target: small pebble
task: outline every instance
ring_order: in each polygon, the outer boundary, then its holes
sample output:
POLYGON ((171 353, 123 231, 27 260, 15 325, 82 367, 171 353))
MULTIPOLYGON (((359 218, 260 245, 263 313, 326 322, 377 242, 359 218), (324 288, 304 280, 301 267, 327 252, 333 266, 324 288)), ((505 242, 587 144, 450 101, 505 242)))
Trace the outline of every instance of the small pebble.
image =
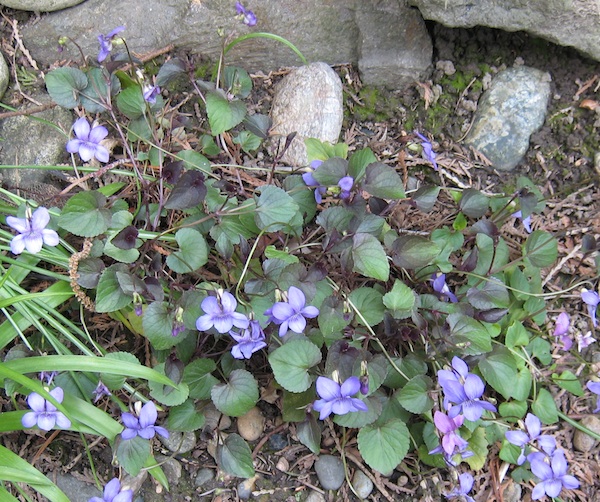
POLYGON ((254 476, 251 478, 247 479, 242 482, 238 484, 237 493, 240 499, 244 500, 248 500, 251 496, 254 489, 255 483, 258 476, 254 476))
POLYGON ((174 486, 178 484, 181 478, 182 474, 182 468, 181 463, 177 460, 171 457, 167 457, 162 455, 157 455, 157 461, 161 466, 169 483, 169 486, 174 486))
POLYGON ((328 455, 321 455, 314 464, 315 470, 319 481, 322 487, 326 490, 338 490, 342 485, 345 479, 344 467, 342 461, 339 457, 328 455))
POLYGON ((288 440, 286 435, 277 433, 270 436, 268 442, 270 449, 274 451, 280 451, 288 446, 288 440))
MULTIPOLYGON (((585 452, 589 452, 597 443, 596 439, 579 430, 575 430, 573 441, 573 445, 578 451, 585 452)), ((588 415, 580 421, 581 424, 597 434, 600 434, 600 419, 594 415, 588 415)))
POLYGON ((306 499, 305 502, 326 502, 325 498, 322 494, 318 492, 313 490, 309 494, 306 499))
POLYGON ((521 502, 522 490, 521 485, 517 483, 511 482, 506 487, 502 493, 503 499, 504 502, 521 502))
POLYGON ((356 470, 353 476, 352 480, 352 484, 357 495, 362 499, 366 499, 371 493, 374 487, 373 483, 369 477, 360 470, 356 470))
POLYGON ((264 430, 265 419, 261 411, 258 407, 253 407, 244 415, 237 418, 237 425, 239 434, 247 441, 255 441, 260 438, 264 430))
POLYGON ((281 457, 278 462, 277 461, 276 468, 280 471, 285 472, 289 470, 289 463, 285 457, 281 457))
POLYGON ((196 487, 200 487, 204 485, 213 480, 214 476, 213 470, 208 468, 203 468, 198 471, 196 475, 194 483, 196 487))
POLYGON ((187 432, 171 431, 168 438, 166 438, 159 436, 161 442, 169 451, 180 454, 191 451, 196 445, 197 441, 196 436, 194 432, 187 432))

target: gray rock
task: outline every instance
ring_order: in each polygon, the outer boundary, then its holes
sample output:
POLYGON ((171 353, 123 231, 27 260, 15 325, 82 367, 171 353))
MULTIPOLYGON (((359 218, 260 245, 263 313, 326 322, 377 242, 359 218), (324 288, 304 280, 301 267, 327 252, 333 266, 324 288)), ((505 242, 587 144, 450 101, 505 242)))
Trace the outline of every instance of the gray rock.
POLYGON ((422 18, 418 11, 409 9, 402 3, 395 0, 385 0, 376 2, 362 2, 357 5, 356 20, 360 34, 358 67, 365 85, 383 86, 393 89, 403 88, 417 80, 425 80, 429 74, 432 58, 433 46, 422 18))
POLYGON ((0 99, 2 99, 5 93, 9 83, 10 77, 10 73, 9 68, 3 55, 0 52, 0 99))
POLYGON ((237 487, 237 493, 240 499, 244 500, 248 500, 252 496, 252 492, 254 491, 256 479, 256 476, 252 476, 254 477, 245 480, 239 483, 237 487))
MULTIPOLYGON (((17 116, 7 118, 0 122, 0 135, 3 139, 2 148, 0 152, 0 165, 7 166, 21 165, 25 166, 30 165, 50 166, 63 163, 67 160, 66 146, 67 136, 51 126, 27 116, 17 116)), ((0 172, 0 183, 3 187, 17 192, 24 197, 33 199, 40 203, 49 204, 49 198, 59 192, 58 172, 53 174, 48 170, 25 169, 10 169, 2 168, 0 172)), ((69 131, 73 121, 73 116, 70 111, 57 107, 34 114, 34 116, 56 125, 65 131, 69 131)), ((59 201, 51 201, 53 205, 59 201)), ((42 98, 35 96, 38 100, 42 98)))
POLYGON ((542 71, 523 66, 506 69, 497 74, 490 87, 481 97, 472 127, 465 141, 486 156, 495 168, 502 171, 510 171, 518 164, 528 149, 530 135, 543 125, 550 95, 550 76, 542 71))
POLYGON ((60 10, 77 5, 85 0, 0 0, 0 5, 19 10, 41 12, 48 12, 60 10))
POLYGON ((214 479, 215 475, 212 469, 206 468, 201 468, 197 473, 193 484, 197 487, 201 487, 214 479))
POLYGON ((86 502, 93 497, 102 497, 102 492, 100 491, 93 485, 76 478, 69 474, 64 474, 58 473, 56 479, 55 483, 66 495, 68 500, 72 502, 86 502))
POLYGON ((343 117, 343 97, 341 79, 327 64, 320 62, 297 68, 284 77, 276 88, 272 103, 271 116, 273 123, 272 131, 279 139, 275 150, 283 149, 286 140, 286 136, 294 132, 298 133, 281 159, 285 163, 295 167, 308 165, 305 142, 305 138, 315 138, 335 145, 340 135, 343 117))
POLYGON ((164 472, 170 486, 174 486, 178 485, 182 475, 182 466, 180 462, 174 458, 161 455, 157 455, 157 461, 161 466, 164 472))
POLYGON ((326 500, 324 496, 319 492, 312 490, 311 490, 306 499, 305 502, 326 502, 326 500))
POLYGON ((360 470, 356 470, 353 476, 352 481, 352 485, 357 495, 362 499, 366 499, 371 493, 373 491, 374 485, 370 478, 360 470))
POLYGON ((196 436, 194 432, 185 432, 171 431, 168 438, 166 438, 159 436, 161 442, 169 451, 180 454, 189 452, 196 446, 197 442, 196 436))
MULTIPOLYGON (((97 35, 107 33, 117 26, 125 25, 127 29, 123 34, 131 51, 137 54, 145 54, 171 45, 217 61, 222 47, 222 40, 215 27, 220 27, 227 36, 231 33, 242 35, 252 31, 275 33, 293 42, 309 61, 324 61, 329 64, 358 63, 360 57, 365 81, 392 87, 419 78, 432 62, 423 60, 431 46, 427 31, 412 9, 395 0, 302 0, 273 0, 248 2, 247 6, 253 9, 258 19, 258 25, 250 29, 235 18, 234 2, 230 0, 151 0, 126 2, 122 0, 87 0, 76 7, 47 15, 21 28, 25 45, 39 64, 49 65, 60 59, 80 60, 80 53, 73 44, 67 44, 63 52, 57 53, 57 39, 67 34, 81 47, 85 55, 95 59, 99 49, 97 35), (375 51, 384 33, 390 34, 395 42, 385 46, 385 53, 382 57, 375 51), (406 52, 414 47, 412 40, 423 41, 423 46, 416 47, 420 55, 411 59, 406 52), (371 77, 370 72, 380 64, 385 64, 387 70, 371 77), (384 14, 395 3, 393 16, 384 14), (371 15, 371 10, 379 10, 381 14, 378 18, 371 15), (401 69, 405 61, 408 67, 401 69), (362 22, 363 15, 369 18, 362 22)), ((227 63, 242 66, 249 71, 268 71, 300 64, 300 58, 288 47, 272 40, 252 39, 236 45, 227 55, 227 63)))
POLYGON ((510 482, 502 492, 503 502, 520 502, 522 495, 522 488, 520 484, 515 482, 510 482))
POLYGON ((339 457, 328 455, 320 455, 314 465, 315 470, 319 481, 324 490, 338 490, 342 485, 345 479, 345 475, 343 463, 339 457))
POLYGON ((409 0, 409 4, 417 6, 425 19, 433 20, 450 27, 473 27, 478 25, 498 28, 507 31, 518 31, 522 30, 563 46, 571 46, 600 61, 600 31, 598 27, 600 20, 600 11, 596 0, 579 0, 575 1, 555 0, 479 0, 475 1, 455 0, 409 0))
MULTIPOLYGON (((573 444, 576 449, 582 452, 588 452, 592 450, 598 441, 581 430, 577 429, 576 428, 573 439, 573 444)), ((594 415, 588 415, 581 420, 580 424, 589 429, 596 434, 600 434, 600 419, 594 415)))

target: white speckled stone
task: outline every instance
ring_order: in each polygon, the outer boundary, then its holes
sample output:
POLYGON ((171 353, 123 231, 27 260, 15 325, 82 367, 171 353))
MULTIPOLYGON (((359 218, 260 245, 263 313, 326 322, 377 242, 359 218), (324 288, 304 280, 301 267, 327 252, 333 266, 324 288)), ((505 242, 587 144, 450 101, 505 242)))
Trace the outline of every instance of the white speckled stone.
POLYGON ((65 9, 82 3, 85 0, 0 0, 0 5, 19 10, 42 12, 50 12, 65 9))

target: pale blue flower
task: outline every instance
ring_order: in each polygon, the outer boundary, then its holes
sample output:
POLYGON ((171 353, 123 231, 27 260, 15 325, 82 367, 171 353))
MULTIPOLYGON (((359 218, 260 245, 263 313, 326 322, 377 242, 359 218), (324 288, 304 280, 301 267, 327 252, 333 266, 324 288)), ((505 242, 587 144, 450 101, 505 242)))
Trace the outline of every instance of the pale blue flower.
POLYGON ((51 246, 55 246, 59 244, 59 235, 53 230, 45 229, 51 219, 48 210, 43 207, 39 207, 31 214, 28 207, 27 213, 30 215, 25 218, 19 218, 11 216, 6 217, 6 224, 20 233, 12 239, 10 246, 13 254, 21 254, 25 249, 32 254, 37 254, 42 248, 44 244, 51 246))
POLYGON ((116 36, 121 32, 125 30, 125 26, 121 26, 116 28, 111 31, 106 35, 99 34, 98 39, 100 45, 100 49, 97 60, 100 62, 104 61, 110 53, 112 49, 112 43, 116 36))
POLYGON ((333 413, 341 415, 351 412, 360 411, 368 411, 368 407, 361 399, 350 397, 359 393, 361 384, 359 378, 355 376, 351 376, 341 385, 335 381, 326 377, 321 376, 316 379, 316 389, 320 399, 313 404, 313 408, 320 413, 320 420, 323 420, 333 413))
POLYGON ((163 437, 168 438, 169 434, 165 428, 155 425, 158 416, 155 404, 150 400, 140 409, 138 417, 125 411, 122 415, 122 420, 125 428, 121 434, 122 440, 128 440, 133 438, 139 436, 145 439, 152 439, 157 433, 163 437))
MULTIPOLYGON (((32 411, 24 414, 22 417, 22 425, 27 428, 31 428, 36 425, 43 430, 48 431, 57 426, 64 429, 71 427, 71 421, 50 402, 35 392, 32 392, 27 399, 28 404, 32 411)), ((57 387, 48 392, 58 403, 62 403, 64 396, 63 388, 57 387)))
POLYGON ((106 484, 103 491, 103 497, 94 497, 90 498, 88 502, 131 502, 133 499, 133 490, 129 489, 125 490, 121 490, 121 484, 118 478, 114 478, 106 484))
POLYGON ((249 325, 249 320, 245 315, 234 311, 237 307, 237 301, 233 295, 227 291, 223 291, 218 294, 219 297, 209 296, 202 301, 201 307, 205 314, 197 319, 196 326, 199 331, 206 331, 213 327, 220 333, 228 333, 235 325, 237 328, 246 329, 249 325))
POLYGON ((75 121, 73 128, 76 138, 68 141, 66 148, 69 153, 78 153, 84 162, 90 161, 94 157, 99 161, 105 163, 109 161, 109 151, 99 143, 108 135, 108 130, 103 126, 94 126, 92 129, 87 121, 83 116, 75 121))

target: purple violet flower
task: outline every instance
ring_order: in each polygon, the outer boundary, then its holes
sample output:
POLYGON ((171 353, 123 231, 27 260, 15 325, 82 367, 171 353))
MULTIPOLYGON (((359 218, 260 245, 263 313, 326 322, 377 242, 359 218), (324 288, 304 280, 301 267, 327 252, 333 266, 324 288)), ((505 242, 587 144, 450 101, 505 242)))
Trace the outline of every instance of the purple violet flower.
POLYGON ((45 229, 51 219, 48 210, 43 207, 39 207, 31 214, 29 207, 27 209, 25 218, 19 218, 11 216, 6 217, 6 224, 20 233, 12 238, 10 245, 12 253, 17 255, 22 253, 24 249, 33 254, 37 254, 42 248, 43 244, 50 246, 55 246, 59 244, 59 235, 53 230, 45 229))
POLYGON ((160 87, 155 85, 146 85, 143 89, 143 97, 145 101, 151 104, 155 104, 158 96, 161 91, 160 87))
POLYGON ((247 9, 238 1, 236 3, 236 9, 237 13, 241 16, 244 23, 248 26, 255 26, 257 23, 257 18, 255 14, 251 10, 247 9))
POLYGON ((228 332, 237 343, 231 350, 232 356, 237 359, 250 359, 253 353, 258 351, 267 346, 265 339, 265 335, 258 321, 254 320, 249 321, 249 327, 245 329, 240 333, 236 333, 232 331, 228 332))
POLYGON ((110 391, 106 386, 101 380, 99 380, 97 386, 93 392, 94 396, 94 403, 97 403, 102 397, 106 396, 110 396, 112 395, 110 391))
POLYGON ((346 176, 339 179, 338 186, 341 190, 339 197, 343 200, 347 200, 350 197, 352 188, 354 184, 354 178, 350 176, 346 176))
MULTIPOLYGON (((600 395, 600 382, 594 381, 590 381, 586 383, 586 388, 592 392, 598 395, 600 395)), ((593 410, 593 413, 598 413, 600 410, 600 400, 597 400, 597 404, 596 409, 593 410)))
POLYGON ((350 397, 359 392, 361 384, 359 378, 355 376, 351 376, 341 385, 335 381, 326 377, 321 376, 316 379, 316 389, 320 399, 314 402, 313 406, 314 410, 320 412, 319 420, 323 420, 333 413, 340 415, 357 411, 368 411, 367 405, 359 399, 350 397))
POLYGON ((87 121, 83 116, 75 121, 73 128, 76 138, 72 139, 67 142, 66 148, 69 153, 78 153, 84 162, 90 161, 94 157, 99 161, 105 163, 109 161, 109 151, 99 143, 108 135, 108 130, 103 126, 94 126, 92 129, 87 121))
POLYGON ((474 478, 471 474, 466 472, 459 475, 459 487, 454 489, 448 493, 443 495, 448 499, 458 497, 462 497, 465 502, 475 502, 473 498, 467 494, 471 491, 474 482, 474 478))
POLYGON ((90 498, 88 502, 131 502, 133 499, 133 490, 129 489, 121 490, 121 484, 118 478, 114 478, 106 484, 103 491, 103 497, 94 497, 90 498))
POLYGON ((528 216, 524 218, 522 218, 522 211, 520 210, 511 215, 511 216, 522 220, 523 225, 528 234, 532 232, 531 223, 531 215, 528 216))
POLYGON ((539 418, 533 414, 528 413, 525 420, 525 425, 527 432, 521 431, 508 431, 505 433, 505 437, 509 443, 521 447, 521 453, 517 461, 517 465, 521 465, 525 462, 526 458, 524 454, 525 445, 534 441, 537 440, 540 447, 545 451, 554 451, 555 447, 555 439, 551 436, 541 435, 541 422, 539 418))
POLYGON ((313 306, 305 306, 306 300, 304 293, 298 287, 292 286, 288 289, 287 296, 287 302, 276 302, 271 309, 271 315, 275 323, 280 325, 279 332, 279 336, 284 336, 290 330, 296 333, 302 333, 306 327, 306 318, 313 318, 319 316, 319 310, 313 306))
POLYGON ((580 352, 596 341, 596 340, 592 335, 591 330, 584 334, 578 333, 577 332, 576 339, 577 337, 578 351, 580 352))
POLYGON ((112 43, 115 37, 121 32, 125 30, 125 26, 121 26, 116 28, 111 31, 106 35, 99 34, 98 39, 100 46, 100 50, 97 58, 98 62, 103 62, 107 58, 110 53, 112 49, 112 43))
POLYGON ((439 432, 442 433, 441 445, 430 451, 429 454, 436 454, 444 451, 448 456, 453 457, 456 448, 460 452, 465 451, 468 446, 468 442, 459 436, 455 431, 459 429, 464 422, 464 416, 460 415, 453 418, 448 417, 447 415, 437 410, 434 415, 434 423, 439 432))
POLYGON ((432 285, 434 290, 443 298, 447 298, 453 303, 459 302, 457 298, 451 291, 445 280, 445 273, 436 273, 438 274, 433 274, 431 278, 433 282, 432 285))
MULTIPOLYGON (((71 427, 71 421, 51 403, 35 392, 32 392, 27 399, 28 404, 32 411, 24 414, 22 417, 22 425, 27 428, 31 428, 36 425, 43 430, 48 431, 57 426, 64 429, 71 427)), ((63 388, 57 387, 48 392, 58 403, 62 403, 64 396, 63 388)))
POLYGON ((588 312, 592 320, 594 327, 597 327, 598 323, 597 319, 596 314, 597 307, 600 302, 600 297, 597 292, 588 290, 583 288, 581 293, 581 297, 583 301, 587 306, 588 312))
POLYGON ((573 476, 567 474, 568 465, 563 450, 555 450, 550 459, 550 463, 537 456, 530 461, 532 473, 541 480, 534 488, 531 496, 532 500, 537 500, 546 495, 550 497, 558 497, 563 488, 570 489, 574 489, 579 487, 579 481, 573 476))
POLYGON ((205 314, 197 319, 196 326, 199 331, 206 331, 213 327, 220 333, 227 333, 235 326, 241 329, 247 329, 249 325, 249 320, 244 314, 235 312, 237 305, 237 301, 233 295, 229 292, 220 290, 217 294, 217 297, 211 296, 206 297, 201 303, 201 307, 205 314))
POLYGON ((423 157, 427 160, 433 164, 434 170, 438 171, 438 166, 436 160, 436 154, 433 150, 431 142, 423 135, 416 131, 415 132, 416 136, 420 139, 423 151, 423 157))
POLYGON ((324 162, 320 160, 315 160, 310 163, 310 171, 303 173, 302 176, 304 183, 309 187, 315 188, 314 196, 317 204, 321 204, 323 195, 325 195, 327 188, 319 183, 313 176, 314 171, 324 162))
POLYGON ((53 380, 56 376, 58 373, 58 371, 53 371, 49 372, 45 371, 41 371, 39 377, 41 382, 42 381, 47 386, 51 385, 53 380))
POLYGON ((138 417, 125 411, 122 415, 122 420, 125 428, 121 434, 123 440, 133 439, 136 435, 146 439, 152 439, 157 433, 165 438, 169 437, 168 431, 164 427, 154 425, 157 419, 157 410, 155 405, 151 400, 139 409, 140 402, 136 403, 136 407, 139 411, 136 410, 138 417))
POLYGON ((573 342, 570 336, 568 336, 568 333, 570 325, 570 318, 566 312, 562 312, 557 318, 555 324, 555 329, 553 335, 559 338, 561 343, 563 344, 562 350, 567 351, 571 349, 573 342))

